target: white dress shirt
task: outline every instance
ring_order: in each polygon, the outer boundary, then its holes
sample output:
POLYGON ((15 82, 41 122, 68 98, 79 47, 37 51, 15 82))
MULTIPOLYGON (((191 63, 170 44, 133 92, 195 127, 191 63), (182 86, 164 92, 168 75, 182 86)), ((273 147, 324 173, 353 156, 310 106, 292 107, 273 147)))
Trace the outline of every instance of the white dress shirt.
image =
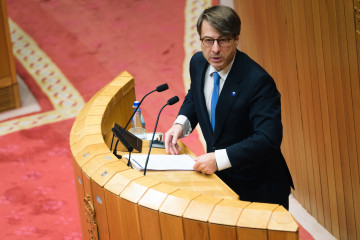
MULTIPOLYGON (((207 69, 205 74, 204 85, 204 90, 203 88, 204 93, 206 106, 209 118, 210 120, 211 114, 211 101, 214 84, 213 76, 212 76, 216 69, 210 65, 207 69)), ((215 156, 218 169, 220 171, 231 167, 231 164, 227 154, 226 149, 215 150, 215 156)), ((185 115, 179 115, 176 120, 174 124, 181 124, 183 127, 183 136, 186 136, 190 134, 192 130, 190 122, 185 115)), ((219 93, 219 97, 223 87, 234 60, 232 62, 218 73, 220 76, 219 93)))

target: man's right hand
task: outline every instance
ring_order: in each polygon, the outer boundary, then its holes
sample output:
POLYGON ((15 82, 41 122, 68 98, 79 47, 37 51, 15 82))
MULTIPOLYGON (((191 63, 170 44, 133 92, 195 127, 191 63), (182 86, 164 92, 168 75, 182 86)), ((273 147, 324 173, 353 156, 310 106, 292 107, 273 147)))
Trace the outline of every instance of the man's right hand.
POLYGON ((169 153, 177 155, 181 149, 177 142, 182 136, 183 138, 183 126, 180 124, 174 124, 165 134, 165 143, 166 153, 169 154, 169 153))

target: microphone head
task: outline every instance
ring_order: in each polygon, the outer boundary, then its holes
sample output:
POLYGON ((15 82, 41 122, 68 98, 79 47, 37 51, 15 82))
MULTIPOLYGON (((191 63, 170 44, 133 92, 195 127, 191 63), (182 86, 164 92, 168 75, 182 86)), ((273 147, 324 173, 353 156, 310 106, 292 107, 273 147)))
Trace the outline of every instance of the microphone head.
POLYGON ((178 96, 175 96, 173 97, 167 101, 168 105, 172 105, 178 102, 179 100, 178 96))
POLYGON ((164 84, 163 84, 157 87, 156 90, 157 92, 161 92, 166 90, 169 89, 168 84, 166 83, 164 84))

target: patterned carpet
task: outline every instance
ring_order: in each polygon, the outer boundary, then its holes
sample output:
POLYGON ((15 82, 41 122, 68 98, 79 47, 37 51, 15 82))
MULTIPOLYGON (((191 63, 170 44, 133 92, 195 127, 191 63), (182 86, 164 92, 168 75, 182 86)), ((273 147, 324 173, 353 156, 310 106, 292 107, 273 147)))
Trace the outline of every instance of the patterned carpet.
MULTIPOLYGON (((191 28, 200 12, 206 7, 211 5, 211 1, 174 1, 170 7, 167 0, 158 0, 155 5, 151 0, 133 1, 77 1, 7 0, 7 7, 14 55, 16 59, 16 70, 37 100, 42 110, 0 121, 0 167, 5 170, 0 179, 0 226, 0 235, 5 239, 63 239, 70 240, 81 239, 81 234, 69 144, 69 134, 75 117, 87 101, 99 90, 124 70, 132 74, 136 82, 136 95, 140 98, 159 84, 168 82, 170 89, 166 92, 148 97, 142 108, 148 130, 152 131, 156 120, 154 115, 171 96, 178 95, 181 102, 185 95, 185 87, 188 83, 188 59, 197 48, 195 28, 191 28)), ((164 109, 158 130, 164 132, 171 126, 177 114, 180 104, 164 109)), ((196 133, 184 141, 197 155, 205 152, 196 133)))

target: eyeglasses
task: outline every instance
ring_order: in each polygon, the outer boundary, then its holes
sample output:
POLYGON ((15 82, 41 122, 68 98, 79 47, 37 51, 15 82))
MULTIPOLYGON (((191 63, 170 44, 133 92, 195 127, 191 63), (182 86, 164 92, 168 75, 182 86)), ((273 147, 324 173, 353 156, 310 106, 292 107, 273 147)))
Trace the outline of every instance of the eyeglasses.
POLYGON ((203 45, 203 46, 207 47, 211 47, 214 43, 216 40, 218 44, 221 47, 226 47, 230 45, 230 42, 231 38, 224 38, 216 39, 205 37, 200 39, 203 45))

